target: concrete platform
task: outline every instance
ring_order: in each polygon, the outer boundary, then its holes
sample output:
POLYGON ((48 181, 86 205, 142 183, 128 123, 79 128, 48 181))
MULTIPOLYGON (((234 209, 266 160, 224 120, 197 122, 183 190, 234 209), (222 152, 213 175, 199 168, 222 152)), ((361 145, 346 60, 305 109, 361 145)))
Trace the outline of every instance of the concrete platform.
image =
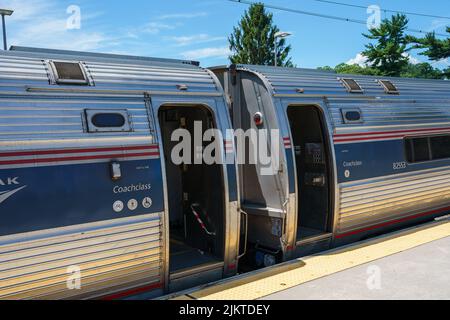
POLYGON ((166 297, 167 299, 208 300, 239 300, 272 299, 294 300, 311 299, 450 299, 450 223, 449 218, 433 222, 325 252, 287 262, 268 268, 245 274, 188 290, 184 292, 166 297))
POLYGON ((450 237, 434 241, 409 250, 340 272, 264 297, 263 300, 350 300, 383 300, 387 299, 404 300, 431 299, 450 300, 450 237))

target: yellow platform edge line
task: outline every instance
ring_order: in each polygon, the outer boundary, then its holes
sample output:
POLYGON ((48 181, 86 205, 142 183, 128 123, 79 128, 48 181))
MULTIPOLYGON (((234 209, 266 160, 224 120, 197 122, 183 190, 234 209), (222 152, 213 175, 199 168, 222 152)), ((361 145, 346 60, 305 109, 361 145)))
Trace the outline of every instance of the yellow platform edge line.
POLYGON ((265 272, 258 272, 254 275, 238 277, 220 284, 188 293, 185 298, 204 300, 252 300, 261 298, 329 275, 367 263, 450 236, 450 221, 442 221, 417 227, 371 240, 336 249, 323 253, 300 259, 294 260, 279 267, 276 266, 265 272))

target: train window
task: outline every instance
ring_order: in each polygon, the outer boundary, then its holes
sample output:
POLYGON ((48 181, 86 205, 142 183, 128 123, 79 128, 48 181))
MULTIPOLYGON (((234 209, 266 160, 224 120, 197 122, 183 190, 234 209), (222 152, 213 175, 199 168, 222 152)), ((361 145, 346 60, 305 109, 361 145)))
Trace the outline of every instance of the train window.
POLYGON ((350 124, 351 123, 362 123, 363 121, 361 113, 362 112, 358 109, 341 109, 341 111, 344 123, 350 124))
POLYGON ((416 138, 412 140, 413 158, 413 162, 418 162, 429 161, 430 159, 429 143, 429 139, 427 138, 416 138))
POLYGON ((87 125, 88 132, 92 133, 105 132, 127 132, 131 131, 131 128, 129 120, 128 113, 126 110, 85 110, 87 125))
POLYGON ((88 85, 89 83, 84 69, 81 63, 77 62, 53 61, 51 61, 51 65, 55 76, 55 80, 57 84, 69 84, 88 85))
POLYGON ((108 128, 117 127, 122 127, 125 123, 125 119, 123 115, 122 114, 114 113, 98 113, 93 116, 91 120, 93 125, 100 128, 105 128, 110 127, 108 128))
POLYGON ((405 139, 405 149, 407 161, 411 163, 428 161, 435 160, 446 159, 450 159, 450 135, 443 136, 423 137, 409 138, 405 139))
POLYGON ((448 136, 437 136, 430 138, 430 142, 433 160, 443 159, 450 158, 450 135, 446 135, 448 136))
POLYGON ((399 90, 397 88, 391 81, 387 80, 379 80, 378 82, 380 83, 386 93, 391 94, 399 94, 399 90))
POLYGON ((339 79, 345 87, 349 93, 363 93, 363 89, 362 88, 354 79, 348 78, 339 78, 339 79))

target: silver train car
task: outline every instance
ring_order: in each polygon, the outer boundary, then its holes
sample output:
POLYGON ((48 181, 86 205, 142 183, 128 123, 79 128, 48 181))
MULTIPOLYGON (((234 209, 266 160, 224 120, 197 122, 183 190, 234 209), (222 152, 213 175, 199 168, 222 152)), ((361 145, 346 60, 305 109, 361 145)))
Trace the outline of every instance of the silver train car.
POLYGON ((18 47, 0 53, 0 275, 0 299, 141 299, 152 298, 234 275, 242 272, 355 241, 450 213, 450 82, 341 75, 323 71, 238 65, 205 69, 190 61, 18 47), (268 141, 281 147, 278 170, 270 174, 263 173, 267 163, 240 163, 237 159, 249 150, 238 148, 232 129, 275 130, 281 134, 276 141, 268 141), (194 138, 187 149, 179 150, 183 132, 194 138), (202 158, 212 145, 215 162, 209 164, 202 158), (209 129, 215 129, 223 134, 212 136, 209 129))
POLYGON ((263 266, 359 240, 450 213, 450 81, 344 75, 316 70, 243 65, 233 65, 229 67, 210 68, 218 77, 227 95, 234 128, 261 130, 279 130, 281 150, 279 171, 271 175, 261 174, 264 164, 239 164, 240 197, 242 208, 248 215, 248 247, 247 262, 263 266))
POLYGON ((199 67, 196 62, 18 47, 9 50, 0 52, 0 212, 2 219, 0 226, 0 299, 109 299, 150 298, 236 274, 238 257, 244 253, 239 251, 240 219, 239 198, 233 140, 217 141, 216 157, 229 159, 214 165, 191 165, 188 160, 175 166, 170 158, 175 144, 170 136, 178 128, 193 134, 195 121, 201 123, 200 136, 208 129, 215 128, 224 131, 232 127, 221 85, 211 71, 199 67))

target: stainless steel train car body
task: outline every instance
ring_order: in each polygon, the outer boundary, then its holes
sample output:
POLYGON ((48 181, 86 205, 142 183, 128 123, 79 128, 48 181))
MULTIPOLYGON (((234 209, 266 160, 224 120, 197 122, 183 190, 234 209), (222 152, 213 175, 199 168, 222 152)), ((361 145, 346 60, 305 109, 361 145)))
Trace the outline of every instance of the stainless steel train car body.
MULTIPOLYGON (((0 54, 0 212, 2 219, 0 230, 0 299, 126 298, 155 296, 201 282, 209 281, 236 273, 240 216, 235 163, 219 166, 217 173, 222 182, 216 188, 221 194, 223 209, 220 237, 219 259, 171 272, 168 185, 165 167, 167 162, 158 114, 164 106, 181 112, 188 107, 203 108, 217 128, 224 131, 231 126, 222 89, 212 73, 186 61, 28 48, 13 48, 0 54), (56 62, 71 63, 58 65, 63 69, 54 70, 56 62), (66 73, 75 72, 74 78, 67 80, 66 73), (116 128, 110 130, 109 120, 116 128)), ((232 142, 225 141, 219 152, 224 157, 226 152, 233 153, 232 142)))
POLYGON ((217 75, 229 96, 234 128, 279 129, 281 137, 280 143, 283 148, 280 171, 276 176, 263 177, 255 173, 258 169, 239 166, 242 207, 254 216, 249 223, 249 240, 264 248, 263 252, 280 252, 283 259, 357 240, 404 225, 450 213, 449 175, 450 157, 444 149, 444 157, 411 162, 406 153, 412 151, 405 146, 411 137, 415 143, 421 142, 420 138, 438 137, 435 141, 445 141, 448 148, 450 129, 450 81, 344 75, 318 70, 241 65, 211 68, 217 75), (310 233, 310 229, 302 224, 302 220, 317 225, 317 215, 325 215, 320 232, 310 233), (264 125, 255 125, 252 117, 258 112, 263 115, 264 125), (322 138, 315 132, 312 139, 304 130, 312 130, 320 126, 322 138), (282 233, 274 234, 274 223, 283 223, 282 233), (315 203, 317 208, 304 208, 309 202, 315 203), (328 209, 321 207, 321 200, 328 203, 328 209), (328 191, 318 191, 323 184, 327 186, 328 191), (308 122, 318 121, 316 126, 309 125, 308 122), (310 154, 315 160, 307 160, 310 154))

